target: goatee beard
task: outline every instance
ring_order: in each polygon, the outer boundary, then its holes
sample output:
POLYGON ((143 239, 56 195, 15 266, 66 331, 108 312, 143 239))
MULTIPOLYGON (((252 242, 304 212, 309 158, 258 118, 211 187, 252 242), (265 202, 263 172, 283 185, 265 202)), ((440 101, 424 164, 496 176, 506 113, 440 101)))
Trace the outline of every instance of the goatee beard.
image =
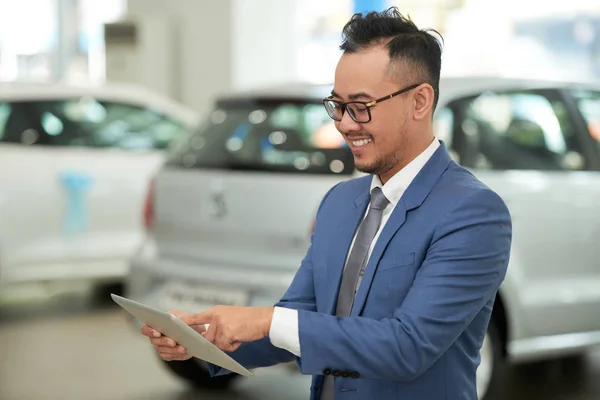
POLYGON ((360 165, 355 165, 356 169, 361 172, 374 175, 379 175, 383 174, 393 168, 396 163, 392 160, 376 160, 372 163, 367 165, 358 166, 360 165))

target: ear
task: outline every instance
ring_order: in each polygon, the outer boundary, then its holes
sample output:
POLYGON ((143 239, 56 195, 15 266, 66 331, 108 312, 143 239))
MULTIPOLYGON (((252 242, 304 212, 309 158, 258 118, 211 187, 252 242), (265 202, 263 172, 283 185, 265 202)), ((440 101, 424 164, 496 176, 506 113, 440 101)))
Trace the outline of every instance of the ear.
POLYGON ((431 85, 427 84, 423 84, 418 87, 415 90, 414 100, 413 117, 416 120, 422 120, 429 117, 430 112, 433 108, 433 106, 435 95, 434 91, 431 85))

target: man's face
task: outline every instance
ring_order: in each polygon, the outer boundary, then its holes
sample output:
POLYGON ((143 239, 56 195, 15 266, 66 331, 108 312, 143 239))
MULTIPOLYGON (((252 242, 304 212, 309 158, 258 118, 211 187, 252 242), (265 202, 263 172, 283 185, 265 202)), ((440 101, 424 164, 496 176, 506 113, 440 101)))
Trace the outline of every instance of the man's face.
MULTIPOLYGON (((356 123, 346 111, 340 121, 336 121, 336 127, 343 136, 353 153, 356 167, 359 171, 385 176, 387 172, 393 171, 401 162, 411 123, 410 112, 412 104, 412 94, 408 92, 379 103, 370 108, 371 120, 366 123, 356 123)), ((336 68, 333 98, 342 102, 359 101, 369 102, 393 93, 405 87, 419 82, 402 82, 386 73, 389 65, 388 51, 381 45, 368 50, 351 54, 343 54, 336 68)))

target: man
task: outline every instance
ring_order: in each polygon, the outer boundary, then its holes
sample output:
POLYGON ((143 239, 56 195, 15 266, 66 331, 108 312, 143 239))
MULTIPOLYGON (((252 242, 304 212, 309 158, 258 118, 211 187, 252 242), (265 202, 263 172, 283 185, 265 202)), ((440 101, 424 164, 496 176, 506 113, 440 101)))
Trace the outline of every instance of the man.
MULTIPOLYGON (((432 118, 437 101, 442 52, 438 41, 392 8, 384 12, 355 15, 344 28, 343 54, 335 71, 334 91, 323 103, 354 155, 356 168, 371 175, 345 181, 333 187, 323 198, 318 211, 310 248, 285 295, 275 307, 217 307, 195 315, 177 315, 247 368, 267 366, 296 359, 301 373, 312 374, 311 399, 477 399, 476 376, 480 349, 488 325, 495 296, 507 270, 512 235, 510 214, 499 196, 450 159, 444 144, 433 137, 432 118)), ((146 326, 142 328, 164 360, 184 360, 190 358, 182 347, 146 326)), ((229 372, 211 366, 213 375, 229 372)))

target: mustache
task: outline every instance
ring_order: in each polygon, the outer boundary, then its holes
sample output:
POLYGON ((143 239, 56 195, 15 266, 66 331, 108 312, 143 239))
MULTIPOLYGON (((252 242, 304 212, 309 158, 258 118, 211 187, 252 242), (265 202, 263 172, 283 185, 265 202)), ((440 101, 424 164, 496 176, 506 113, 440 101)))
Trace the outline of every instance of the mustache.
POLYGON ((366 133, 356 133, 348 134, 344 133, 343 135, 348 139, 351 140, 361 138, 366 138, 373 139, 373 138, 370 134, 366 133))

